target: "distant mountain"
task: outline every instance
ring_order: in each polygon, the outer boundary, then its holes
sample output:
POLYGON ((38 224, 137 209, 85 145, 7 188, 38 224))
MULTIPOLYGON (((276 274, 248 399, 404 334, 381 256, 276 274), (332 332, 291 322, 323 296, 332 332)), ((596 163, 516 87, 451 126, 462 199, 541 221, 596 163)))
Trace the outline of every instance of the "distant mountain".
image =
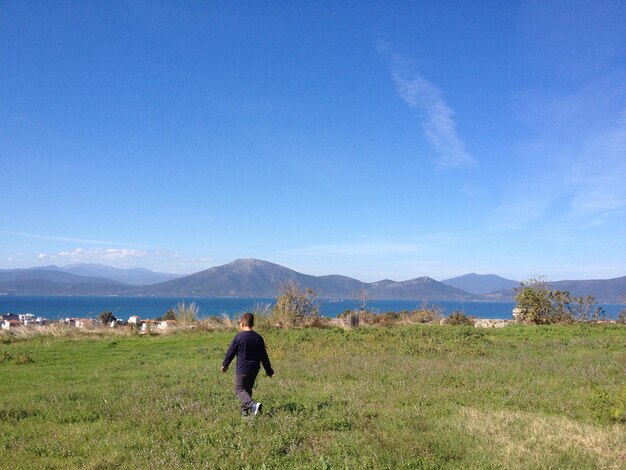
POLYGON ((204 271, 170 281, 149 286, 140 291, 142 295, 169 296, 243 297, 275 297, 279 292, 281 285, 292 280, 301 286, 315 290, 321 298, 351 298, 364 287, 372 298, 385 299, 476 300, 476 297, 471 294, 443 284, 427 277, 423 277, 401 282, 387 280, 373 283, 365 283, 345 276, 333 275, 319 277, 303 274, 270 262, 254 259, 241 259, 225 265, 211 268, 204 271))
MULTIPOLYGON (((611 304, 621 304, 626 303, 626 276, 617 278, 604 280, 570 280, 547 282, 548 289, 567 291, 574 296, 578 297, 590 295, 594 296, 598 303, 611 304)), ((501 301, 512 301, 516 294, 514 289, 500 291, 491 293, 485 295, 486 300, 501 301)))
POLYGON ((626 303, 626 276, 617 278, 605 280, 585 280, 573 281, 565 280, 548 283, 551 289, 568 291, 575 296, 580 296, 593 295, 599 303, 626 303))
POLYGON ((332 297, 338 291, 344 292, 353 288, 356 293, 361 285, 360 281, 340 276, 335 276, 319 278, 303 274, 270 262, 253 259, 240 259, 228 264, 211 268, 191 275, 146 287, 141 292, 145 295, 168 296, 242 297, 275 297, 281 285, 291 280, 295 281, 303 287, 309 287, 332 297))
POLYGON ((474 273, 448 279, 441 281, 444 284, 478 295, 515 288, 519 286, 519 282, 508 279, 492 274, 482 275, 474 273))
POLYGON ((113 280, 94 277, 79 276, 51 269, 16 269, 14 270, 0 270, 0 293, 30 295, 127 295, 132 292, 133 287, 113 280))
POLYGON ((180 274, 169 274, 156 272, 142 268, 136 268, 124 269, 98 264, 79 263, 68 265, 61 267, 53 265, 30 269, 36 269, 53 270, 81 276, 105 278, 124 283, 134 285, 147 285, 174 279, 183 276, 180 274))
MULTIPOLYGON (((498 276, 472 274, 439 282, 429 277, 420 277, 400 282, 387 279, 371 283, 366 283, 349 277, 337 275, 315 276, 300 273, 273 263, 256 259, 240 259, 225 265, 218 266, 190 275, 147 285, 138 285, 151 279, 175 276, 138 269, 123 270, 100 265, 72 265, 63 267, 51 266, 40 268, 0 270, 0 293, 28 295, 111 295, 195 297, 277 297, 281 285, 293 280, 302 287, 314 289, 320 298, 352 299, 364 288, 371 299, 413 300, 494 301, 512 301, 515 294, 514 288, 491 291, 497 284, 517 287, 518 283, 498 276), (95 275, 78 275, 78 273, 95 275)), ((593 295, 599 303, 622 303, 626 301, 626 277, 606 280, 562 281, 550 283, 550 288, 570 291, 575 296, 593 295)))
POLYGON ((386 280, 376 282, 365 285, 372 298, 381 299, 398 299, 441 300, 450 300, 465 301, 478 300, 478 298, 472 294, 454 287, 446 285, 431 278, 426 276, 399 282, 386 280))

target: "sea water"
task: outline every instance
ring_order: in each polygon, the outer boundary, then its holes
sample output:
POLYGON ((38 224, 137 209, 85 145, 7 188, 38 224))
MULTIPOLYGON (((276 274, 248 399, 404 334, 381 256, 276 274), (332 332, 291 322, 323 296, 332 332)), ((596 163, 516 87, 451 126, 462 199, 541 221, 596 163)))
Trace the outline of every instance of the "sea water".
MULTIPOLYGON (((158 318, 182 302, 188 304, 195 302, 199 309, 199 318, 225 315, 231 318, 247 311, 274 305, 275 299, 268 298, 190 298, 168 297, 129 297, 107 296, 34 296, 0 295, 0 314, 13 313, 29 313, 52 320, 62 319, 67 317, 96 318, 100 313, 110 311, 119 319, 125 320, 133 314, 143 318, 158 318)), ((456 310, 463 312, 469 316, 492 319, 512 319, 513 302, 469 302, 431 301, 427 306, 438 306, 445 316, 456 310)), ((419 300, 371 300, 366 309, 374 313, 397 312, 404 310, 413 310, 422 306, 423 302, 419 300)), ((334 317, 346 310, 356 309, 355 300, 319 300, 320 313, 327 317, 334 317)), ((608 319, 615 318, 626 307, 623 305, 602 305, 608 319)))

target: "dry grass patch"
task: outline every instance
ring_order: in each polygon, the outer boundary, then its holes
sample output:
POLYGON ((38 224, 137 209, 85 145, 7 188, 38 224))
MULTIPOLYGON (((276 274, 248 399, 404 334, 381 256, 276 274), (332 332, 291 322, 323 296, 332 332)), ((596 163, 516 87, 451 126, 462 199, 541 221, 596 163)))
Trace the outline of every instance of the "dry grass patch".
POLYGON ((479 442, 483 442, 481 450, 490 455, 492 460, 507 468, 545 468, 568 467, 567 460, 578 462, 577 468, 592 468, 621 469, 626 467, 626 434, 623 427, 618 424, 610 425, 594 425, 580 423, 562 416, 549 416, 526 411, 483 410, 472 408, 462 408, 460 417, 461 425, 471 434, 478 438, 479 442), (546 460, 546 456, 553 456, 554 460, 546 460))

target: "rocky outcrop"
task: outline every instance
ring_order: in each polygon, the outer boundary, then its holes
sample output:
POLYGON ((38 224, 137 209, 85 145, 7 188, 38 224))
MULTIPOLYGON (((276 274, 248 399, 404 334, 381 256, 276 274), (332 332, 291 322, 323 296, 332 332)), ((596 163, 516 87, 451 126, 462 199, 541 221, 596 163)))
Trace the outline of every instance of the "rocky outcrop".
POLYGON ((474 328, 502 328, 508 325, 513 322, 512 320, 492 319, 476 319, 474 322, 474 328))

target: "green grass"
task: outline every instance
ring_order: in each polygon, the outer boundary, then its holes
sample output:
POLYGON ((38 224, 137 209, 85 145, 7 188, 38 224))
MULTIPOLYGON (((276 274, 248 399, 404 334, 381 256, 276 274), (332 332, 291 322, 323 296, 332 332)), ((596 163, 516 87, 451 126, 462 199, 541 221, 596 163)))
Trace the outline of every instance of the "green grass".
POLYGON ((366 468, 624 468, 626 464, 626 327, 581 325, 540 327, 518 326, 487 330, 464 327, 420 325, 387 328, 262 330, 276 374, 275 379, 259 376, 254 396, 264 403, 264 415, 253 419, 240 418, 233 386, 233 368, 225 375, 218 370, 233 332, 193 332, 159 336, 101 336, 92 334, 72 338, 39 336, 17 341, 4 336, 0 349, 0 468, 366 468))

